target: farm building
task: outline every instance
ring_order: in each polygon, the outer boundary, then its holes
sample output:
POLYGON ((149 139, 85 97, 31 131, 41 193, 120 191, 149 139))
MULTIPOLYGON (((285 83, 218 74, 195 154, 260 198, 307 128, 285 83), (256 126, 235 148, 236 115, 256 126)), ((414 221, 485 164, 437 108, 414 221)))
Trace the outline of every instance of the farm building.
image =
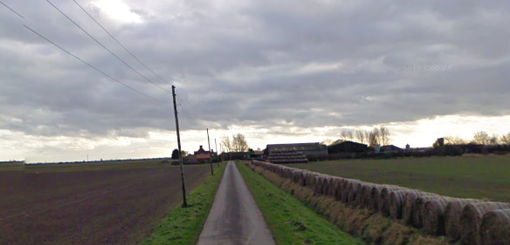
POLYGON ((295 151, 299 152, 303 154, 307 157, 314 156, 328 155, 328 147, 317 142, 313 143, 301 143, 279 144, 268 144, 266 150, 268 155, 271 155, 272 153, 286 151, 295 151))
POLYGON ((342 141, 344 142, 339 142, 328 146, 328 150, 329 154, 349 153, 353 153, 366 152, 368 149, 367 145, 355 142, 349 141, 342 141))
POLYGON ((403 149, 393 145, 385 145, 380 147, 380 152, 391 153, 397 153, 405 151, 403 149))

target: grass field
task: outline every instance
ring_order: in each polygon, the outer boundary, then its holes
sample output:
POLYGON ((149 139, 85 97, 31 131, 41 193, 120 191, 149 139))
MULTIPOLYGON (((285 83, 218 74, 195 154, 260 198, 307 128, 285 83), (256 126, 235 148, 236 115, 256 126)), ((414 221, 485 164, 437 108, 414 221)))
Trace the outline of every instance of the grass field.
POLYGON ((360 245, 365 243, 358 239, 352 237, 321 217, 311 209, 305 206, 296 198, 277 187, 260 175, 250 169, 242 163, 237 163, 237 166, 262 213, 277 245, 310 244, 339 244, 360 245))
MULTIPOLYGON (((136 244, 152 230, 171 209, 181 202, 180 173, 178 167, 154 162, 113 162, 78 164, 26 166, 24 171, 0 170, 0 244, 136 244)), ((209 165, 185 166, 186 182, 189 191, 199 184, 209 173, 209 165)))
POLYGON ((492 200, 510 202, 510 156, 471 156, 416 158, 405 158, 382 160, 346 160, 315 162, 304 164, 292 164, 288 166, 344 177, 358 179, 371 182, 392 184, 419 189, 444 195, 455 197, 484 198, 492 200))

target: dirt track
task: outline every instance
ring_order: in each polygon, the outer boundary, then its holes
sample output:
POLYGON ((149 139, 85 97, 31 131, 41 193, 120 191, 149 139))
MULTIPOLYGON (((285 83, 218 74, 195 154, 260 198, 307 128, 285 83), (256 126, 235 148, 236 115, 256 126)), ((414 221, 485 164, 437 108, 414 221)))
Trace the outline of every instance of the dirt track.
MULTIPOLYGON (((160 168, 72 172, 29 173, 21 174, 2 174, 3 184, 17 183, 16 188, 11 185, 1 187, 2 198, 0 202, 0 244, 135 244, 157 224, 171 208, 181 200, 180 188, 179 169, 175 167, 160 168)), ((189 190, 202 180, 208 173, 209 169, 205 166, 185 166, 187 186, 189 190)))

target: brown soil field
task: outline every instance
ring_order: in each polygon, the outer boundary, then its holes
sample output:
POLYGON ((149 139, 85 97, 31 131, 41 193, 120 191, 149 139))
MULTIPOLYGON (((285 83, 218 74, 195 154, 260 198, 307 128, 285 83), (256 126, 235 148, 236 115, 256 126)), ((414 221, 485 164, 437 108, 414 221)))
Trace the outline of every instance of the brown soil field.
MULTIPOLYGON (((35 168, 44 168, 44 171, 31 171, 27 168, 23 171, 0 171, 0 244, 136 244, 152 230, 174 206, 179 205, 182 199, 179 168, 166 166, 143 167, 141 168, 131 167, 124 169, 100 169, 93 171, 80 171, 77 164, 73 171, 60 171, 52 172, 49 166, 35 168)), ((209 174, 209 166, 185 166, 186 183, 188 192, 209 174)))

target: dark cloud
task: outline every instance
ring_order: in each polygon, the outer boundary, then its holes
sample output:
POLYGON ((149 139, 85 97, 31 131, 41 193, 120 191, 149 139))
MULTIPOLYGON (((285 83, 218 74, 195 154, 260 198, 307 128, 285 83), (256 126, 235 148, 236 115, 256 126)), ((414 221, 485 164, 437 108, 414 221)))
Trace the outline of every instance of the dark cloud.
MULTIPOLYGON (((510 95, 509 73, 510 33, 506 27, 510 17, 508 1, 429 1, 425 2, 379 1, 192 1, 169 3, 158 1, 125 1, 131 13, 140 16, 142 23, 120 22, 109 17, 107 11, 85 1, 79 2, 120 41, 166 81, 160 79, 147 70, 120 47, 71 1, 54 1, 54 3, 107 47, 153 82, 167 90, 176 84, 179 103, 187 109, 180 111, 184 130, 205 128, 213 125, 226 129, 232 125, 266 128, 273 135, 297 133, 285 130, 287 123, 299 128, 330 126, 352 126, 416 120, 440 115, 465 114, 494 116, 507 114, 510 95)), ((0 129, 32 135, 94 138, 109 137, 146 137, 149 131, 174 129, 170 94, 151 84, 117 60, 43 0, 27 4, 22 1, 5 1, 26 17, 24 21, 4 8, 0 8, 0 112, 0 129), (113 77, 159 101, 154 101, 132 91, 96 72, 25 29, 24 23, 113 77)))

